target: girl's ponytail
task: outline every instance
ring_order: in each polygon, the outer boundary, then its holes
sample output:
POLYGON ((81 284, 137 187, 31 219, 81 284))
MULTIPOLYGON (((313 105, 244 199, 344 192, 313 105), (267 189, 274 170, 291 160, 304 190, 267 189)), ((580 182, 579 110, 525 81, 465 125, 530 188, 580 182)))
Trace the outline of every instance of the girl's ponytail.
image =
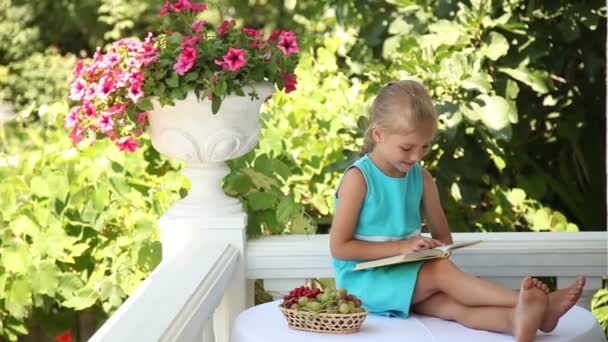
POLYGON ((372 127, 368 126, 363 136, 364 141, 363 142, 363 147, 360 155, 364 155, 371 152, 373 150, 375 143, 372 136, 372 127))

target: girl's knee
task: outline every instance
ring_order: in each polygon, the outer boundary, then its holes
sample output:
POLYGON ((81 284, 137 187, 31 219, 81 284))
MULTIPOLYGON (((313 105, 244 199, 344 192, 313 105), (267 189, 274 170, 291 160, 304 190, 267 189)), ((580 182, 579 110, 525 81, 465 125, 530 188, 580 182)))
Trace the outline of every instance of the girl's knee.
POLYGON ((434 259, 423 262, 425 263, 421 267, 420 272, 419 270, 419 275, 435 275, 443 273, 446 269, 453 268, 454 264, 450 260, 446 258, 437 258, 439 259, 434 259))

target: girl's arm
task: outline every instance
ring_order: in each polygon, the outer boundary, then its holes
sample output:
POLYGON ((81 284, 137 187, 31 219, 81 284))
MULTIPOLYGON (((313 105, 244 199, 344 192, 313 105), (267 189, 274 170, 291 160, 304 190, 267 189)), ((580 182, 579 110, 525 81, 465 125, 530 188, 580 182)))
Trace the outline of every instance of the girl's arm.
POLYGON ((385 242, 370 242, 355 240, 353 237, 359 214, 367 189, 366 183, 363 175, 359 169, 355 168, 351 168, 344 176, 338 191, 339 200, 334 215, 331 229, 330 230, 330 249, 333 256, 340 259, 349 260, 368 260, 381 258, 395 255, 403 253, 408 253, 422 249, 435 247, 440 244, 432 239, 420 237, 405 240, 385 242))
POLYGON ((435 182, 432 176, 428 170, 422 168, 423 174, 423 185, 422 208, 423 214, 429 226, 431 234, 433 238, 442 242, 445 244, 452 244, 453 241, 448 223, 440 201, 438 190, 435 182))

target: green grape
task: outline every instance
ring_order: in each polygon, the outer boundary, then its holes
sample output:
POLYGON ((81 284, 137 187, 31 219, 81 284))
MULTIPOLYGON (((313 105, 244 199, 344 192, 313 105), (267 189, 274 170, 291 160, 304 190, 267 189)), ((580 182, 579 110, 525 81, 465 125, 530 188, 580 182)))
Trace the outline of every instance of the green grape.
POLYGON ((350 312, 350 308, 348 304, 344 303, 340 305, 338 311, 343 314, 348 314, 350 312))

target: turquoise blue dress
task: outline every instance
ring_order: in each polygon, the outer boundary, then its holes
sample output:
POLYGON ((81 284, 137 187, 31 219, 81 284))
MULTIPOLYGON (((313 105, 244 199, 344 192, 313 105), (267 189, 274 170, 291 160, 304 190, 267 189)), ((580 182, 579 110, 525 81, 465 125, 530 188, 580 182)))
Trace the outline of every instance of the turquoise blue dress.
MULTIPOLYGON (((358 240, 377 242, 399 240, 420 234, 421 220, 420 212, 423 189, 423 179, 421 167, 417 162, 404 177, 398 178, 389 177, 380 170, 366 154, 347 169, 357 167, 364 175, 367 186, 367 192, 360 211, 354 237, 358 240)), ((357 271, 353 271, 353 267, 360 261, 345 260, 332 258, 337 287, 346 289, 361 299, 363 306, 373 314, 406 318, 408 315, 416 282, 422 262, 402 264, 357 271)), ((335 206, 338 202, 336 190, 335 206)))

